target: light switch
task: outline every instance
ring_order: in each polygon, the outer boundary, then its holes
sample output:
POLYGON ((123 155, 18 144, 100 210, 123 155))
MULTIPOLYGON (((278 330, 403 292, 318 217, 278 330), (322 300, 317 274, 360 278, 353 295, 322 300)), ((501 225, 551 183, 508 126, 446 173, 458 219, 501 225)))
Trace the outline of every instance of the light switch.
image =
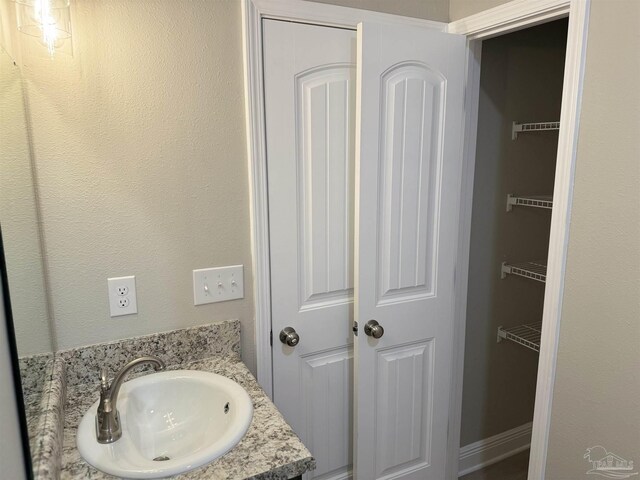
POLYGON ((194 298, 194 305, 198 305, 238 299, 244 298, 243 273, 243 265, 236 265, 230 266, 193 270, 194 298))

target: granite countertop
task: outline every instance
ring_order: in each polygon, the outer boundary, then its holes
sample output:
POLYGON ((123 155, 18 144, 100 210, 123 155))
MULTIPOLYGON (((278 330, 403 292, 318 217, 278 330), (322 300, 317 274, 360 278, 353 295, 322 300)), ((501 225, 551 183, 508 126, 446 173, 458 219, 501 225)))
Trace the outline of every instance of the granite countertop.
POLYGON ((40 434, 40 426, 42 419, 43 412, 46 412, 49 392, 47 388, 47 382, 50 381, 53 367, 53 353, 46 353, 19 358, 19 363, 23 395, 24 404, 27 423, 30 448, 32 452, 36 450, 38 438, 40 434))
MULTIPOLYGON (((180 479, 237 480, 243 479, 268 480, 293 478, 315 468, 315 461, 307 449, 294 433, 244 364, 234 355, 227 357, 216 356, 175 365, 168 365, 168 369, 188 369, 214 372, 234 380, 246 389, 252 400, 254 408, 253 420, 246 434, 237 446, 223 456, 211 463, 186 473, 171 478, 180 479)), ((78 424, 86 411, 99 397, 98 389, 95 382, 67 386, 65 411, 61 480, 98 479, 113 479, 114 477, 96 470, 82 459, 76 447, 76 436, 78 424)))
POLYGON ((62 411, 65 385, 65 364, 50 353, 20 358, 20 367, 25 410, 27 422, 30 449, 34 478, 39 479, 50 479, 58 477, 62 435, 62 411))

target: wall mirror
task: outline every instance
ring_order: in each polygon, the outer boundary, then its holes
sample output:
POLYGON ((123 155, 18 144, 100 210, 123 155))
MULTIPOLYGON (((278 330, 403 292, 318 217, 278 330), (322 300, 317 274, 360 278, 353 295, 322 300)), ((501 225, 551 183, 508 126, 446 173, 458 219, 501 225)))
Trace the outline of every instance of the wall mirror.
POLYGON ((47 412, 48 392, 43 387, 45 379, 51 375, 55 345, 51 327, 47 296, 37 198, 31 152, 29 131, 22 77, 19 69, 6 51, 0 49, 0 225, 2 233, 12 316, 18 352, 31 453, 35 451, 34 441, 44 420, 40 412, 47 412))

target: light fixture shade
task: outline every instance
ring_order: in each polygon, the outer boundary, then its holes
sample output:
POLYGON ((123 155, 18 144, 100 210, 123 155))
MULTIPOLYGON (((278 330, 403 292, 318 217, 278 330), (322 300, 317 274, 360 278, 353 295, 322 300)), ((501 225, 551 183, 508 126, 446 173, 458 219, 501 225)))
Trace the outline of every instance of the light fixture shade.
POLYGON ((66 53, 71 53, 71 44, 72 32, 70 8, 70 0, 15 0, 16 8, 17 27, 21 33, 36 38, 47 50, 50 56, 63 48, 66 53))

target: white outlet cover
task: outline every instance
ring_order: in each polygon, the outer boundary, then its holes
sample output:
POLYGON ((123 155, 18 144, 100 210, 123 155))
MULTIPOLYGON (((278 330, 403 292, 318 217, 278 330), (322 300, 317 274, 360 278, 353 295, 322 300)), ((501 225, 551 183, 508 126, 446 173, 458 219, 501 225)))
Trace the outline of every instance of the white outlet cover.
POLYGON ((108 288, 110 311, 110 316, 112 317, 137 314, 137 302, 136 293, 135 276, 120 277, 108 278, 108 288))
POLYGON ((230 266, 193 270, 194 298, 194 305, 200 305, 244 298, 243 265, 230 266))

